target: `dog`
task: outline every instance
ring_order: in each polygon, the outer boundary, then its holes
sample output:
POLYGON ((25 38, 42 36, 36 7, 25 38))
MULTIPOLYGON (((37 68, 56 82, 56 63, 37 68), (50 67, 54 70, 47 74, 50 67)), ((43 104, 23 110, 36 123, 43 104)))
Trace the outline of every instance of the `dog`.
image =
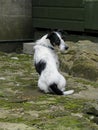
POLYGON ((62 52, 68 49, 68 47, 65 43, 64 41, 61 33, 57 31, 53 31, 45 35, 40 39, 36 41, 34 48, 34 62, 35 68, 39 75, 38 85, 39 89, 45 93, 53 93, 57 95, 68 95, 73 93, 75 91, 73 90, 65 91, 66 81, 62 74, 59 71, 59 65, 58 56, 56 55, 55 48, 57 45, 59 48, 61 52, 62 50, 62 52))

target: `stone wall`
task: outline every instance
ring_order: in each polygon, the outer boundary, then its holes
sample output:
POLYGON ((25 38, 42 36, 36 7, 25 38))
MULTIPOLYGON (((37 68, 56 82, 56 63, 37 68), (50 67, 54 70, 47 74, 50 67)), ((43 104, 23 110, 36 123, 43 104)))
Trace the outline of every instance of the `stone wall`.
POLYGON ((7 40, 5 41, 12 40, 23 40, 32 39, 33 37, 33 29, 32 24, 33 26, 32 21, 33 21, 32 18, 32 0, 0 0, 0 41, 7 40))

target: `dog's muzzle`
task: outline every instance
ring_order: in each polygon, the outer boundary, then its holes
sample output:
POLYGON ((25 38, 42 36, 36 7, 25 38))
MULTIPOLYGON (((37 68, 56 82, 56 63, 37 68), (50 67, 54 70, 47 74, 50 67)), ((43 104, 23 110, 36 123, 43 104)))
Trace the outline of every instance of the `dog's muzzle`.
POLYGON ((65 50, 68 50, 70 48, 67 46, 65 46, 65 50))

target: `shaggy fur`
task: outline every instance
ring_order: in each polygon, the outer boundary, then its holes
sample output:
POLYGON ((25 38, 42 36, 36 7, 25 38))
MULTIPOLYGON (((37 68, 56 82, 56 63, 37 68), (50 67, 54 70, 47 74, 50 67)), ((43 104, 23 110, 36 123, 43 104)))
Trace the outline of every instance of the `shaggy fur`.
POLYGON ((56 45, 57 46, 58 46, 60 50, 60 51, 64 51, 68 49, 68 46, 67 46, 62 38, 62 37, 61 33, 53 31, 53 32, 50 33, 45 35, 40 39, 37 42, 36 40, 36 45, 34 47, 34 62, 36 70, 39 74, 38 86, 40 89, 41 90, 45 92, 46 93, 53 93, 59 95, 65 95, 72 94, 74 92, 73 90, 65 91, 66 81, 64 77, 60 73, 58 70, 59 68, 59 63, 58 58, 56 54, 54 49, 56 45))

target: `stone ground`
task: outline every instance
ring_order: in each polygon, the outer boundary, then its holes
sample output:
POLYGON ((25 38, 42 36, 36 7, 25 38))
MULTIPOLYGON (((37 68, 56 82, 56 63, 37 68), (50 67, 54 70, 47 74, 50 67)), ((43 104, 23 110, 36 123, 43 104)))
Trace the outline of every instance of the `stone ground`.
POLYGON ((66 77, 67 81, 67 89, 74 89, 75 91, 76 92, 72 95, 66 96, 60 96, 48 94, 44 94, 38 90, 37 85, 38 75, 35 70, 33 64, 33 55, 23 54, 9 53, 9 54, 1 52, 0 55, 0 130, 98 130, 98 82, 93 81, 79 77, 73 77, 73 76, 63 72, 63 75, 66 77))

